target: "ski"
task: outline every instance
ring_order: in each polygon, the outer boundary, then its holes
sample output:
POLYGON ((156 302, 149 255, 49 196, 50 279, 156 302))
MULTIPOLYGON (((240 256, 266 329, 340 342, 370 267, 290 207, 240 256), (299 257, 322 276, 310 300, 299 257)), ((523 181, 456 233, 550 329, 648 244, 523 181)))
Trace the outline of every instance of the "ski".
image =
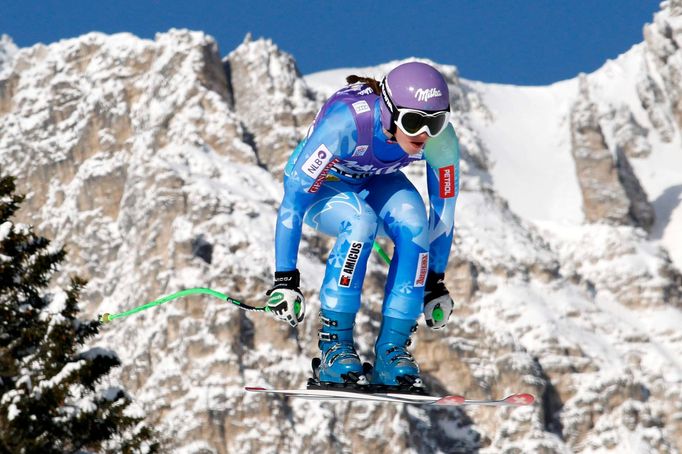
POLYGON ((247 392, 275 394, 293 397, 315 400, 333 400, 370 401, 437 406, 519 406, 532 405, 535 400, 534 395, 523 393, 513 394, 501 399, 468 399, 463 396, 456 395, 442 396, 433 396, 413 394, 387 393, 372 393, 342 390, 322 389, 297 389, 293 390, 279 389, 271 389, 260 387, 244 387, 247 392))

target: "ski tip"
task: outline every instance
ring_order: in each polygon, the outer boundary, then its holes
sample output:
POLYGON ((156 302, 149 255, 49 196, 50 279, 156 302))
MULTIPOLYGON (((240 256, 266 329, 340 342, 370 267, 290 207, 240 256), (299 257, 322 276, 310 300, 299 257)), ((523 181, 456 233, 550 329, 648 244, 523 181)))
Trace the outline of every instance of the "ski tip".
POLYGON ((533 395, 525 393, 515 394, 511 395, 504 399, 505 403, 513 405, 531 405, 535 402, 535 398, 533 395))
POLYGON ((456 395, 452 395, 450 396, 446 396, 434 402, 434 405, 449 406, 456 406, 463 405, 466 400, 464 396, 456 395))
POLYGON ((267 389, 262 387, 250 387, 248 386, 244 388, 246 391, 253 392, 267 391, 267 389))

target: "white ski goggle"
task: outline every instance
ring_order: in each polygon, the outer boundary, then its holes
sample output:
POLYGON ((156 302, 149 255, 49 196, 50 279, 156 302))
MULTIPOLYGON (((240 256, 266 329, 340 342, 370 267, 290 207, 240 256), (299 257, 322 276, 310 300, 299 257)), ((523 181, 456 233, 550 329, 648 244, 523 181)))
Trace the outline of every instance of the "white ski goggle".
POLYGON ((406 108, 397 108, 399 115, 395 122, 398 127, 408 136, 413 137, 425 132, 431 137, 434 137, 441 133, 447 126, 449 122, 450 111, 441 111, 430 113, 418 110, 406 108))

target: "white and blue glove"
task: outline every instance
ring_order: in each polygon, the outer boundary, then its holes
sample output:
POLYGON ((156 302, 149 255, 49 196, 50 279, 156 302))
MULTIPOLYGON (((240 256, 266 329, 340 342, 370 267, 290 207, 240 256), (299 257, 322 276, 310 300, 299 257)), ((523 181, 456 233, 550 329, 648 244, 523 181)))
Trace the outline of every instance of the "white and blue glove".
POLYGON ((300 282, 300 274, 298 270, 293 271, 275 272, 275 278, 273 287, 266 292, 268 299, 266 305, 271 313, 279 320, 289 323, 292 327, 296 327, 304 319, 305 313, 305 300, 299 288, 300 282))

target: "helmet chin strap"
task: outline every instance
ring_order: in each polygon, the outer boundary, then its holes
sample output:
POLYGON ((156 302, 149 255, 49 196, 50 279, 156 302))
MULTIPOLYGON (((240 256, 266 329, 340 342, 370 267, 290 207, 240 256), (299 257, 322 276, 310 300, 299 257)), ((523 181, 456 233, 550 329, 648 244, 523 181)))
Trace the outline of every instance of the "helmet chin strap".
POLYGON ((399 113, 397 108, 390 98, 388 91, 390 90, 388 87, 386 77, 384 77, 380 83, 381 93, 382 100, 388 109, 391 114, 390 127, 391 128, 387 130, 394 139, 397 127, 396 122, 399 113))

